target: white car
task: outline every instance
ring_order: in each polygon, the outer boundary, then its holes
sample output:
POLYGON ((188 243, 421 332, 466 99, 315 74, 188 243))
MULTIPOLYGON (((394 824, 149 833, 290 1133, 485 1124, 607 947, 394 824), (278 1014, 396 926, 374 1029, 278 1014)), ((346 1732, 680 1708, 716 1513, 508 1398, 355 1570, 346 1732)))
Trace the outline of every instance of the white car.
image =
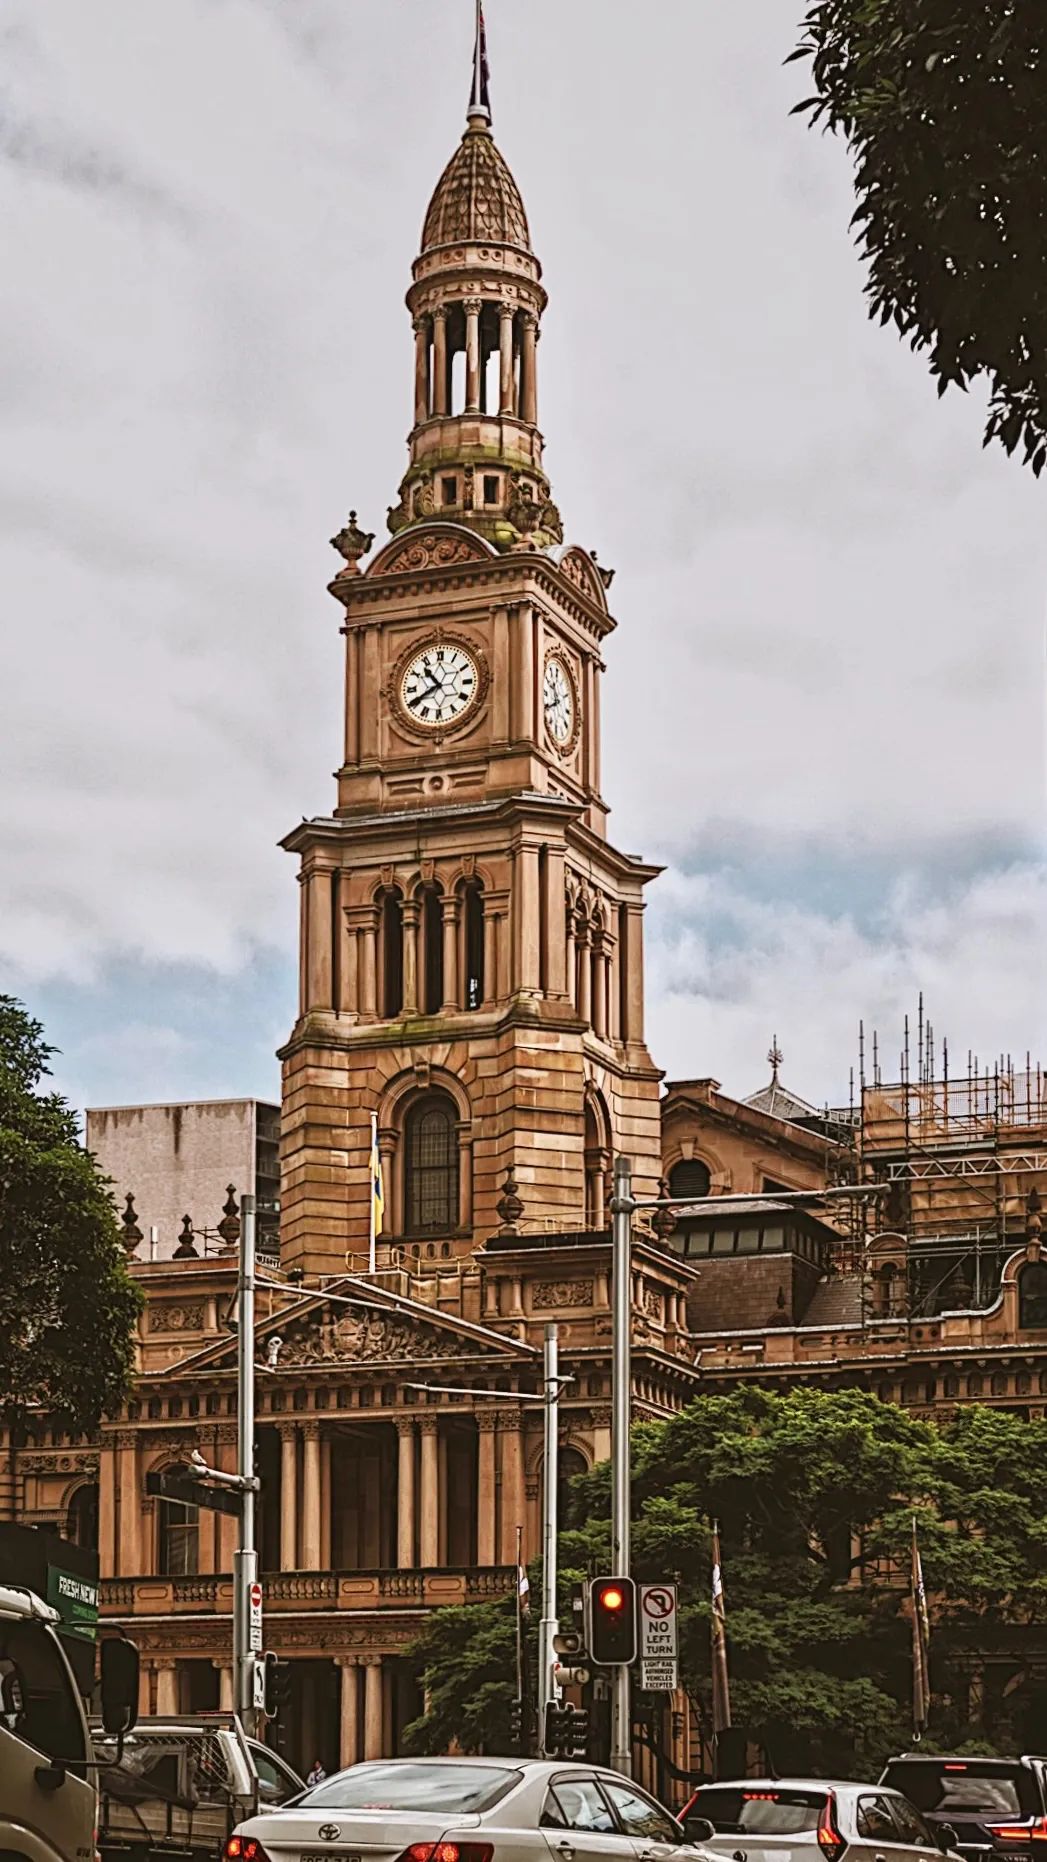
POLYGON ((700 1833, 703 1846, 725 1862, 845 1862, 917 1862, 942 1862, 942 1855, 953 1856, 955 1834, 948 1825, 933 1831, 918 1811, 900 1792, 878 1785, 820 1780, 748 1778, 699 1787, 682 1812, 683 1827, 700 1833))
POLYGON ((645 1792, 618 1773, 581 1762, 486 1758, 401 1759, 361 1763, 329 1778, 283 1808, 265 1812, 241 1824, 225 1846, 225 1862, 670 1862, 711 1862, 707 1851, 688 1841, 680 1824, 645 1792))

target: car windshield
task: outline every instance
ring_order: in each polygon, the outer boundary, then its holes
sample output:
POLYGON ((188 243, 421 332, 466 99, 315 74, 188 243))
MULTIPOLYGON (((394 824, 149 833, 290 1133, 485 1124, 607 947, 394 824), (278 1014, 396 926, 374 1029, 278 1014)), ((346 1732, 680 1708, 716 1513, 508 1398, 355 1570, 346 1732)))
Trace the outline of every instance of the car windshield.
POLYGON ((763 1834, 788 1835, 816 1829, 827 1795, 824 1791, 785 1788, 749 1789, 737 1787, 713 1787, 699 1790, 687 1812, 687 1817, 703 1817, 712 1823, 716 1831, 728 1834, 763 1834))
POLYGON ((990 1816, 1028 1817, 1035 1814, 1034 1792, 1031 1779, 1022 1766, 970 1761, 897 1760, 888 1765, 882 1782, 904 1794, 921 1811, 942 1816, 946 1820, 956 1812, 990 1816))
POLYGON ((519 1780, 519 1771, 487 1765, 456 1763, 396 1762, 357 1765, 305 1793, 296 1801, 299 1808, 358 1810, 363 1811, 403 1811, 422 1810, 437 1813, 480 1813, 495 1805, 519 1780))

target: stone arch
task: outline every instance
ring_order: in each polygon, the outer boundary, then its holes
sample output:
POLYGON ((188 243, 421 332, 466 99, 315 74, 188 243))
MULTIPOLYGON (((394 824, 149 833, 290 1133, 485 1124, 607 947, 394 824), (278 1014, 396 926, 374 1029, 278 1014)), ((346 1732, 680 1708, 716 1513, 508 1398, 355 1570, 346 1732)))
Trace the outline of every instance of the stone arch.
POLYGON ((99 1540, 99 1480, 97 1475, 87 1475, 72 1482, 64 1495, 62 1504, 65 1515, 65 1538, 84 1549, 97 1551, 99 1540))
POLYGON ((472 1227, 472 1111, 468 1095, 458 1076, 443 1067, 428 1066, 399 1073, 387 1083, 378 1106, 379 1140, 390 1235, 426 1237, 410 1226, 408 1173, 409 1167, 407 1134, 412 1108, 427 1100, 445 1099, 456 1116, 454 1130, 457 1149, 457 1220, 451 1225, 456 1231, 472 1227))
POLYGON ((370 578, 392 573, 409 574, 466 563, 482 563, 497 558, 497 552, 476 532, 464 525, 441 521, 432 521, 400 534, 381 549, 363 574, 370 578))
POLYGON ((1040 1259, 1027 1261, 1021 1268, 1017 1276, 1018 1308, 1018 1322, 1020 1330, 1047 1330, 1047 1263, 1040 1259))
MULTIPOLYGON (((200 1512, 197 1507, 184 1502, 164 1499, 155 1505, 155 1569, 160 1576, 195 1576, 199 1569, 200 1533, 200 1512)), ((165 1449, 156 1456, 149 1471, 158 1473, 181 1464, 181 1459, 165 1449)))
POLYGON ((612 1124, 604 1096, 591 1082, 587 1082, 584 1094, 584 1169, 585 1191, 584 1229, 591 1232, 602 1230, 606 1222, 607 1189, 612 1163, 612 1124))

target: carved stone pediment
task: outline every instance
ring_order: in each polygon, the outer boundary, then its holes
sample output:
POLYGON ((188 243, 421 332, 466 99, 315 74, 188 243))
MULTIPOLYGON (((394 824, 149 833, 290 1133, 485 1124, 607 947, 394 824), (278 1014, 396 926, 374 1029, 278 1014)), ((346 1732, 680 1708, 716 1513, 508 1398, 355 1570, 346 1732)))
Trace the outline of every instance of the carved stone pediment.
POLYGON ((411 530, 396 537, 372 562, 367 572, 371 577, 391 573, 410 574, 433 568, 446 567, 464 563, 489 561, 494 553, 483 539, 462 525, 438 524, 411 530))
POLYGON ((428 1362, 476 1354, 471 1342, 425 1324, 414 1324, 396 1314, 376 1311, 347 1313, 306 1323, 286 1334, 279 1358, 280 1367, 362 1363, 372 1364, 428 1362))

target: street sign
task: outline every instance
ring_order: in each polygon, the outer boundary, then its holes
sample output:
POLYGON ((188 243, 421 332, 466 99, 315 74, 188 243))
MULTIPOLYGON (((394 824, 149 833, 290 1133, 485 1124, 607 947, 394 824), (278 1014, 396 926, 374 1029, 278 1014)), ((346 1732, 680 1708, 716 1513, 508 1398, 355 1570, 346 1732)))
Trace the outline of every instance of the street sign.
POLYGON ((677 1590, 675 1584, 647 1584, 639 1586, 638 1626, 641 1667, 640 1686, 645 1691, 673 1692, 678 1682, 677 1590))
MULTIPOLYGON (((248 1586, 249 1624, 248 1647, 253 1652, 260 1652, 262 1648, 262 1606, 263 1596, 261 1583, 253 1582, 248 1586)), ((255 1705, 262 1704, 256 1701, 255 1705)))
POLYGON ((241 1496, 235 1491, 222 1489, 208 1485, 190 1475, 184 1466, 146 1473, 146 1492, 162 1499, 173 1500, 237 1517, 241 1514, 241 1496))
POLYGON ((98 1614, 98 1585, 96 1580, 86 1579, 52 1565, 47 1566, 47 1601, 58 1611, 64 1629, 67 1633, 93 1642, 96 1637, 98 1614))

